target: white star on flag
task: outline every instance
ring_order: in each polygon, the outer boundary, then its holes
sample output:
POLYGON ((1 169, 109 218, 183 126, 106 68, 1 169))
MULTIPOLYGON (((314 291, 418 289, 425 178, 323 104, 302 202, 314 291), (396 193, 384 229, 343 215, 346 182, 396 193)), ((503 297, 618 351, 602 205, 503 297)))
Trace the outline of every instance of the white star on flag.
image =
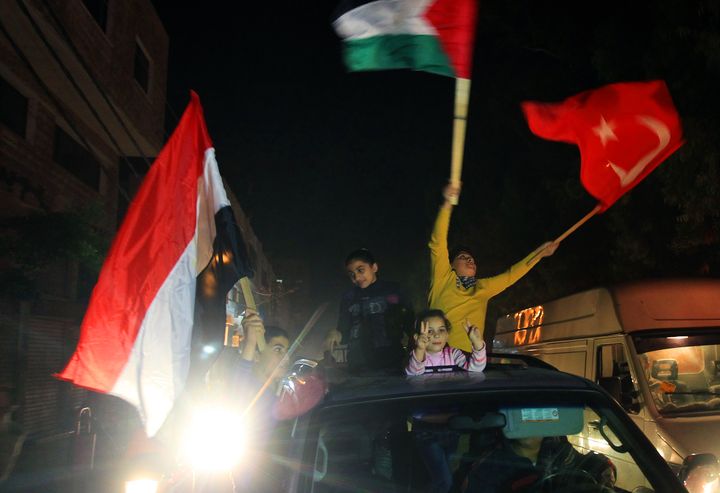
POLYGON ((616 127, 611 122, 609 123, 601 116, 600 126, 593 127, 593 131, 600 139, 604 148, 608 140, 618 141, 617 137, 612 130, 616 127))

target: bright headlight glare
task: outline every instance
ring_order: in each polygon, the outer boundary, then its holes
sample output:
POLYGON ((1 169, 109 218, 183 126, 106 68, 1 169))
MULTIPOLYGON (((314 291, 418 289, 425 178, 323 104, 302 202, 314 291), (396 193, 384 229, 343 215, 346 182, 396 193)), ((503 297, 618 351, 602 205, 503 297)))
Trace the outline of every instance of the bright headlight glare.
POLYGON ((125 481, 125 493, 156 493, 158 488, 158 481, 150 479, 136 479, 138 480, 125 481))
POLYGON ((245 449, 245 435, 242 431, 246 427, 238 415, 222 408, 202 408, 194 412, 183 442, 183 455, 190 463, 194 469, 210 471, 228 470, 238 463, 245 449))

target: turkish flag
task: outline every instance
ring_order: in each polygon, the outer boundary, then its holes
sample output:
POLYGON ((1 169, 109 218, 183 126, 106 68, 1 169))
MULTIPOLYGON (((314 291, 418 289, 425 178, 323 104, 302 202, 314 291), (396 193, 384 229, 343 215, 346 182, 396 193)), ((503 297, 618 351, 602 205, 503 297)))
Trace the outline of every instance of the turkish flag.
POLYGON ((545 139, 577 144, 581 155, 581 181, 586 190, 599 201, 603 211, 610 207, 616 200, 636 185, 683 144, 682 131, 679 118, 666 85, 663 81, 617 83, 583 92, 558 103, 522 102, 522 108, 530 128, 534 134, 545 139))

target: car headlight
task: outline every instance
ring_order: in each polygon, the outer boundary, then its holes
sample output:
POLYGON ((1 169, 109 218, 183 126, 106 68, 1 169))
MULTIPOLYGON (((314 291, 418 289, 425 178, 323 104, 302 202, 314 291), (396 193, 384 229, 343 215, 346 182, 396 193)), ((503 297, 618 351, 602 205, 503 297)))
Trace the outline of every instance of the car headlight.
POLYGON ((238 414, 221 407, 197 408, 193 413, 182 443, 182 454, 195 470, 216 471, 229 470, 239 462, 246 448, 246 434, 242 431, 248 429, 246 423, 247 417, 241 418, 238 414))
POLYGON ((125 481, 125 493, 156 493, 158 488, 158 481, 151 479, 134 479, 136 480, 125 481))

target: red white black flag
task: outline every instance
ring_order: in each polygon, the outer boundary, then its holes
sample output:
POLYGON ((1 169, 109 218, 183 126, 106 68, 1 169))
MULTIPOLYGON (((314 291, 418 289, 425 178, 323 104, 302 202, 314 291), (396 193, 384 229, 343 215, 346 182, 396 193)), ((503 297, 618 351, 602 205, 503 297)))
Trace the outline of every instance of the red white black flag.
POLYGON ((199 98, 191 92, 191 100, 177 127, 146 176, 116 236, 92 294, 82 325, 78 346, 66 368, 57 376, 82 387, 120 397, 134 405, 139 411, 148 435, 153 436, 163 423, 185 385, 193 356, 191 346, 196 318, 196 283, 199 276, 204 276, 210 291, 197 293, 199 298, 218 301, 206 305, 223 311, 213 319, 221 321, 218 327, 195 327, 196 335, 199 328, 217 333, 220 340, 224 329, 224 302, 228 289, 240 278, 250 273, 245 247, 236 224, 218 169, 213 146, 207 131, 199 98))

